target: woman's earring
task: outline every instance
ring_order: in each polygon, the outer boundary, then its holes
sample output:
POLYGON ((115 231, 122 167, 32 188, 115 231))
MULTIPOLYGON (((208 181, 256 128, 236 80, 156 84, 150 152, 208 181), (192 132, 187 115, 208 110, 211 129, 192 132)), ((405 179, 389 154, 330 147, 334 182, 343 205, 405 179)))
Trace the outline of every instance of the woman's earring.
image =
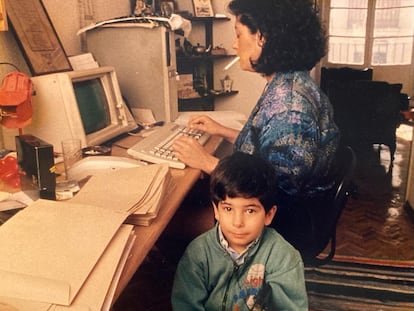
POLYGON ((257 38, 257 42, 258 46, 262 48, 264 44, 264 37, 260 35, 258 35, 257 38))

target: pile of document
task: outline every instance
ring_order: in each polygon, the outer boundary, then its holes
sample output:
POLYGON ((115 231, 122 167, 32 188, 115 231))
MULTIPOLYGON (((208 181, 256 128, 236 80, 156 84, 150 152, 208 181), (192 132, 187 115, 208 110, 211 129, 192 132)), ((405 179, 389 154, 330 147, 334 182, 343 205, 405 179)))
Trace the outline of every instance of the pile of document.
POLYGON ((168 190, 173 188, 167 164, 155 164, 134 168, 121 169, 93 176, 73 199, 65 201, 38 200, 19 212, 0 227, 0 310, 41 311, 56 311, 71 310, 80 311, 109 310, 116 287, 135 239, 134 226, 130 224, 125 224, 127 219, 146 225, 150 223, 156 216, 168 190))
POLYGON ((168 195, 175 187, 169 169, 168 164, 162 163, 132 168, 115 170, 111 172, 97 174, 91 177, 88 181, 70 202, 76 203, 89 204, 103 208, 128 214, 126 222, 135 225, 149 225, 156 217, 161 206, 168 195))
POLYGON ((15 215, 0 227, 0 310, 44 311, 51 310, 101 310, 104 305, 109 305, 119 277, 134 239, 133 226, 122 224, 126 216, 122 213, 101 209, 91 205, 71 204, 40 199, 15 215))

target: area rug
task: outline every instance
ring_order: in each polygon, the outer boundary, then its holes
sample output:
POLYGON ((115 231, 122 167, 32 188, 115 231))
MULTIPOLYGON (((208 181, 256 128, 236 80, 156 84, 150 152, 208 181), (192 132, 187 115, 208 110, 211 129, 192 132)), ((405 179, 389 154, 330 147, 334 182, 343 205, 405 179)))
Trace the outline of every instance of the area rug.
POLYGON ((329 310, 341 311, 345 310, 349 311, 354 310, 362 311, 395 310, 414 310, 414 261, 403 261, 375 259, 358 257, 340 256, 335 256, 333 261, 324 265, 316 267, 305 267, 305 276, 310 305, 310 310, 316 311, 329 310))

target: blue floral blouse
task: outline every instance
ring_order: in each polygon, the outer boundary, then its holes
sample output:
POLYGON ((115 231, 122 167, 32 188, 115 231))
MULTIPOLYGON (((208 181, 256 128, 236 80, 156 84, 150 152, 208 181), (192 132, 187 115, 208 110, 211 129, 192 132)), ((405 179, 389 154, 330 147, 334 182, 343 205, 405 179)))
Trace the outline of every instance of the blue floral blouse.
POLYGON ((322 93, 307 71, 286 73, 276 73, 273 79, 269 82, 236 140, 234 146, 235 150, 251 154, 258 154, 272 163, 279 176, 280 188, 288 195, 292 195, 312 191, 319 187, 318 180, 326 174, 339 143, 339 131, 334 121, 332 108, 326 95, 322 93))

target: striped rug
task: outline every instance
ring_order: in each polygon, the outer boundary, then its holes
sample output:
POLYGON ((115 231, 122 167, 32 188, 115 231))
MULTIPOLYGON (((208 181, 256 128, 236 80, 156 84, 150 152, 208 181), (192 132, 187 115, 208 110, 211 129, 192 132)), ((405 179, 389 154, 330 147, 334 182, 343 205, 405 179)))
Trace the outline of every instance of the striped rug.
POLYGON ((309 266, 305 267, 305 275, 311 311, 320 311, 331 310, 340 311, 344 310, 349 311, 366 311, 393 310, 397 311, 414 310, 414 261, 398 261, 345 256, 335 256, 333 261, 322 266, 314 267, 309 266))

